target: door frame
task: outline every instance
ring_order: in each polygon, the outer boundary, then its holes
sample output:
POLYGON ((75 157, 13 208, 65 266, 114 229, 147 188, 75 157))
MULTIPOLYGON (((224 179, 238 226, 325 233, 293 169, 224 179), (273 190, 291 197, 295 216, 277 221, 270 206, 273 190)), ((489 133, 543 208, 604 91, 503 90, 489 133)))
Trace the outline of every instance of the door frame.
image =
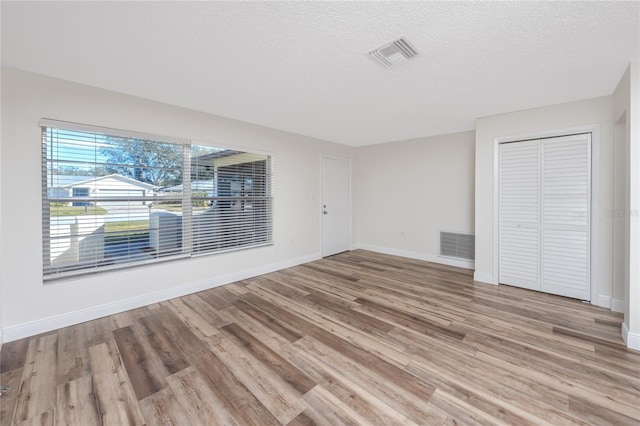
POLYGON ((352 162, 349 158, 326 155, 321 155, 319 159, 319 195, 318 200, 319 224, 320 257, 323 258, 323 204, 323 194, 322 190, 323 186, 323 171, 322 163, 324 159, 346 161, 348 165, 348 171, 349 179, 348 184, 349 204, 348 208, 349 212, 349 219, 348 223, 349 231, 349 251, 353 250, 353 233, 352 220, 353 216, 352 205, 352 162))
POLYGON ((492 278, 493 284, 499 285, 499 268, 500 260, 499 255, 500 251, 499 242, 500 231, 499 202, 500 189, 499 184, 500 171, 499 156, 499 147, 501 143, 558 137, 584 133, 591 133, 591 206, 590 229, 590 303, 603 307, 610 308, 605 296, 600 297, 599 266, 599 226, 598 215, 600 203, 599 179, 600 155, 600 124, 582 126, 511 135, 494 138, 493 213, 493 271, 492 278))

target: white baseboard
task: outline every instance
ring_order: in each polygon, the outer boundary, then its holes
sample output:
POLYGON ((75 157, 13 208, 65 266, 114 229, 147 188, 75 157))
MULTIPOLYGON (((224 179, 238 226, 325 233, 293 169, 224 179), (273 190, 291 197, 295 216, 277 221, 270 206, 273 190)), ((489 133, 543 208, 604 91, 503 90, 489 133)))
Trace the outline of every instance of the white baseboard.
POLYGON ((310 255, 258 267, 224 275, 205 280, 185 284, 167 289, 101 305, 95 306, 18 325, 7 327, 0 331, 0 335, 4 334, 4 341, 8 342, 92 320, 182 296, 261 275, 320 259, 320 253, 315 253, 310 255))
POLYGON ((610 306, 611 311, 623 313, 625 310, 625 302, 622 300, 616 299, 612 299, 611 302, 611 308, 610 306))
POLYGON ((624 312, 625 308, 625 304, 623 300, 615 299, 608 296, 600 295, 599 294, 597 306, 603 307, 609 309, 614 312, 624 312))
POLYGON ((492 284, 496 285, 499 283, 494 282, 493 279, 493 275, 489 273, 485 273, 476 271, 474 274, 474 281, 476 281, 488 284, 492 284))
POLYGON ((411 251, 362 243, 353 245, 353 246, 361 249, 375 252, 403 257, 413 259, 420 260, 468 269, 474 269, 474 262, 453 259, 434 255, 411 251))
POLYGON ((636 350, 640 350, 640 334, 636 333, 632 333, 629 331, 626 323, 622 323, 622 337, 625 343, 628 348, 636 350))
MULTIPOLYGON (((611 309, 611 297, 602 295, 598 296, 597 306, 602 307, 609 309, 611 309)), ((592 300, 592 304, 596 304, 593 302, 592 300)))

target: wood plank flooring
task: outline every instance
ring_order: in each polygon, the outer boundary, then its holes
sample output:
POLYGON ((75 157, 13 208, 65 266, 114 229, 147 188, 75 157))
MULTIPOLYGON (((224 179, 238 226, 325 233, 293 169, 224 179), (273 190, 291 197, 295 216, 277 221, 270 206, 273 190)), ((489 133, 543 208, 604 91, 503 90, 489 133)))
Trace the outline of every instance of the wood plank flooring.
POLYGON ((11 386, 11 392, 0 397, 0 425, 301 425, 376 424, 380 425, 493 424, 589 424, 636 425, 640 424, 640 353, 626 349, 620 337, 621 315, 577 301, 510 287, 473 283, 471 271, 363 251, 352 251, 307 264, 3 345, 0 355, 0 383, 11 386))

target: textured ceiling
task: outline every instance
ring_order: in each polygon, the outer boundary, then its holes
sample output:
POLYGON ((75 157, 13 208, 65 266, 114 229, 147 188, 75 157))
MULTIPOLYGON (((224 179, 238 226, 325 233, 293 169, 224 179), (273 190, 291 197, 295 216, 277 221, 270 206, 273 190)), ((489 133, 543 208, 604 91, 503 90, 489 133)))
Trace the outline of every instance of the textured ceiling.
POLYGON ((2 64, 8 66, 349 145, 357 146, 473 129, 477 117, 611 94, 629 62, 639 61, 640 2, 70 2, 1 2, 2 64), (420 53, 412 62, 388 70, 373 61, 364 53, 400 36, 406 37, 420 53))

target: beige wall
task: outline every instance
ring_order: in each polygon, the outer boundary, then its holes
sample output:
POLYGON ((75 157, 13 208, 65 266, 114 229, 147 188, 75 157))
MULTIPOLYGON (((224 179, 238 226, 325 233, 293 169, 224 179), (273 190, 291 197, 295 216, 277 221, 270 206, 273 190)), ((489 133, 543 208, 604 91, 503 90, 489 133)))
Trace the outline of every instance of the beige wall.
MULTIPOLYGON (((3 296, 3 274, 0 268, 0 348, 1 350, 4 341, 3 314, 3 302, 2 304, 3 296)), ((2 135, 0 131, 0 242, 3 241, 2 234, 2 175, 1 171, 2 159, 2 135)), ((2 105, 0 101, 0 123, 3 123, 2 116, 2 105)), ((2 244, 0 243, 0 255, 0 259, 2 259, 2 244)), ((1 80, 2 72, 0 67, 0 82, 1 80)), ((0 83, 0 98, 1 96, 1 90, 2 86, 0 83)))
POLYGON ((1 215, 0 268, 3 285, 0 309, 7 339, 48 327, 84 318, 82 312, 106 314, 119 307, 131 307, 150 299, 169 296, 218 283, 221 278, 230 279, 241 276, 249 271, 262 272, 271 268, 316 258, 320 255, 320 159, 322 155, 352 159, 353 148, 107 91, 11 69, 2 69, 2 112, 1 215), (193 140, 215 146, 237 147, 269 152, 273 155, 274 177, 274 246, 160 264, 149 267, 100 274, 42 285, 40 128, 39 120, 48 118, 193 140))
POLYGON ((614 201, 617 213, 613 226, 614 280, 614 295, 623 297, 622 311, 624 312, 623 337, 629 347, 640 350, 640 148, 640 65, 634 62, 626 71, 613 94, 615 127, 616 153, 614 159, 616 183, 614 190, 614 201))
POLYGON ((628 249, 629 239, 629 217, 626 213, 629 208, 629 173, 630 169, 629 156, 629 129, 630 119, 629 115, 630 73, 628 68, 613 93, 614 107, 614 119, 615 123, 614 134, 614 182, 613 189, 614 193, 613 240, 612 252, 613 256, 613 298, 622 302, 613 306, 616 311, 625 312, 628 307, 626 289, 628 281, 629 263, 629 253, 628 249))
POLYGON ((494 186, 496 138, 526 135, 539 135, 546 132, 596 125, 599 129, 599 147, 595 144, 593 155, 597 165, 594 169, 598 176, 592 186, 592 193, 597 201, 594 227, 592 227, 592 240, 595 244, 592 254, 596 262, 592 264, 592 303, 610 308, 612 291, 612 217, 608 212, 613 209, 613 107, 612 96, 598 98, 481 118, 476 121, 476 165, 475 184, 476 280, 497 284, 497 260, 494 254, 497 244, 495 233, 494 186))
POLYGON ((629 114, 630 119, 629 130, 630 149, 629 153, 630 171, 629 181, 630 207, 630 216, 629 233, 630 237, 629 248, 630 264, 629 268, 628 301, 628 309, 629 315, 625 319, 625 324, 628 331, 626 345, 640 351, 640 63, 636 62, 630 65, 630 91, 629 114))
POLYGON ((438 234, 440 230, 470 233, 474 232, 474 131, 465 132, 362 147, 358 149, 354 170, 354 183, 358 191, 356 202, 360 213, 357 222, 356 238, 360 247, 410 257, 436 261, 470 267, 469 263, 452 261, 446 258, 438 258, 438 234))

